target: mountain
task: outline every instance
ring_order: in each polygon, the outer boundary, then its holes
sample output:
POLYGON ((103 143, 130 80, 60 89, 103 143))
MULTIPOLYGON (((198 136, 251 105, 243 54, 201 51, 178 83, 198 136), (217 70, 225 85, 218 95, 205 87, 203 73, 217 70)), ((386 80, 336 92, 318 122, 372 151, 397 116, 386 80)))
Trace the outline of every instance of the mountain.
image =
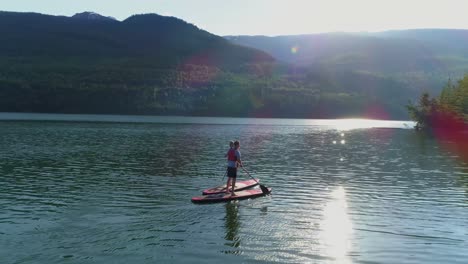
MULTIPOLYGON (((415 100, 423 92, 428 92, 433 95, 438 95, 450 79, 455 80, 459 79, 468 72, 468 30, 436 29, 420 29, 416 30, 399 30, 371 33, 330 33, 303 35, 269 37, 265 36, 225 36, 232 43, 262 50, 270 54, 278 60, 288 64, 290 68, 302 73, 302 82, 310 86, 314 84, 321 87, 321 93, 326 93, 336 99, 341 97, 340 107, 352 106, 345 111, 352 112, 357 109, 373 109, 372 105, 378 106, 382 114, 376 114, 380 118, 407 118, 402 110, 408 101, 415 100)), ((367 115, 365 110, 361 110, 360 115, 367 115)))
POLYGON ((411 30, 394 30, 374 33, 375 36, 386 39, 403 39, 417 41, 424 44, 430 51, 437 55, 439 54, 446 55, 461 55, 465 57, 468 55, 468 46, 465 44, 468 40, 468 30, 460 29, 415 29, 411 30))
POLYGON ((260 51, 231 44, 223 38, 209 33, 179 19, 172 17, 166 17, 154 14, 136 15, 121 22, 92 13, 82 13, 72 17, 52 16, 33 13, 0 12, 0 33, 2 37, 0 44, 0 56, 41 56, 64 57, 72 56, 81 57, 106 57, 117 58, 140 57, 151 58, 157 63, 174 65, 178 62, 203 54, 205 60, 199 63, 205 63, 209 61, 214 65, 222 67, 236 67, 240 64, 255 62, 269 62, 273 61, 270 55, 260 51))
POLYGON ((328 33, 305 35, 281 36, 274 37, 258 36, 226 36, 225 38, 236 44, 257 48, 265 51, 277 58, 286 62, 304 65, 326 63, 334 60, 337 64, 347 60, 353 61, 353 57, 358 61, 373 60, 375 64, 369 64, 367 68, 363 65, 364 69, 374 69, 374 65, 388 71, 389 64, 396 66, 392 71, 405 71, 409 69, 437 69, 441 65, 437 65, 441 57, 450 56, 468 57, 468 46, 466 42, 468 38, 468 30, 434 29, 417 29, 413 30, 388 31, 373 33, 328 33), (412 62, 406 66, 405 62, 412 62))
POLYGON ((96 13, 92 12, 81 12, 83 13, 78 13, 72 16, 72 18, 79 19, 89 20, 93 20, 110 21, 108 20, 116 21, 116 19, 112 17, 106 17, 96 13))
MULTIPOLYGON (((332 118, 359 117, 390 119, 407 119, 408 115, 404 106, 409 100, 417 98, 423 89, 440 90, 450 73, 456 74, 466 69, 465 47, 458 43, 445 49, 451 40, 440 40, 443 34, 432 39, 427 33, 390 32, 370 34, 351 34, 337 33, 295 36, 265 37, 222 37, 214 35, 181 19, 153 14, 134 15, 120 22, 88 11, 71 17, 26 13, 0 12, 0 111, 17 112, 86 113, 119 114, 186 115, 257 117, 332 118)), ((462 42, 464 32, 458 32, 452 40, 462 42)))
POLYGON ((377 76, 384 76, 397 79, 418 89, 425 88, 437 93, 449 78, 460 78, 468 69, 468 30, 432 29, 422 30, 410 30, 390 31, 374 33, 330 33, 290 36, 267 37, 263 36, 228 36, 224 37, 233 43, 262 50, 272 55, 279 60, 299 66, 313 68, 318 68, 332 72, 363 72, 377 76))
POLYGON ((221 37, 214 35, 180 19, 153 14, 133 15, 122 22, 89 13, 80 14, 73 17, 55 16, 33 13, 0 12, 0 92, 0 111, 23 112, 94 113, 125 114, 174 114, 197 115, 245 115, 244 99, 239 92, 237 100, 229 100, 228 91, 253 84, 250 80, 268 71, 275 62, 271 56, 262 51, 233 44, 221 37), (228 101, 219 104, 218 96, 228 101))

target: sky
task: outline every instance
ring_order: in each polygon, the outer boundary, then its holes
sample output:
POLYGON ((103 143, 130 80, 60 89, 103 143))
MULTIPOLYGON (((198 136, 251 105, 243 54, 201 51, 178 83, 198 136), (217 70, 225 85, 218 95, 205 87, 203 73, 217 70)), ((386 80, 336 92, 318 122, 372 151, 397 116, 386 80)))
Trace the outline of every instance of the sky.
POLYGON ((84 11, 92 11, 105 16, 112 16, 121 21, 135 14, 156 13, 162 15, 178 17, 205 30, 218 35, 265 35, 269 36, 305 34, 329 32, 372 32, 390 30, 424 28, 437 28, 468 29, 468 0, 0 0, 0 10, 5 11, 28 12, 35 12, 44 14, 69 16, 84 11))

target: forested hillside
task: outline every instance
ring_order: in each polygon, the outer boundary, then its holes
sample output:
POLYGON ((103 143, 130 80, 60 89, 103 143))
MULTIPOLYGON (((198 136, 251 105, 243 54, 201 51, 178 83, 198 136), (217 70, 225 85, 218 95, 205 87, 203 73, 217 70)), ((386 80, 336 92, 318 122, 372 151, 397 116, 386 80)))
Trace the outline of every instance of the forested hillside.
POLYGON ((261 36, 231 36, 225 37, 234 43, 259 49, 269 53, 279 60, 303 67, 315 69, 319 68, 333 75, 341 75, 344 71, 349 75, 366 75, 376 80, 380 79, 384 82, 389 79, 404 85, 406 89, 411 89, 420 91, 425 90, 438 93, 449 78, 461 78, 468 70, 468 30, 432 29, 412 30, 390 31, 375 33, 330 33, 306 35, 269 37, 261 36))
MULTIPOLYGON (((78 14, 72 17, 52 16, 33 13, 0 12, 0 111, 32 112, 197 115, 322 118, 363 117, 394 119, 408 119, 405 105, 409 99, 415 99, 424 89, 430 89, 434 83, 447 81, 446 65, 428 55, 428 51, 419 42, 384 36, 351 36, 339 34, 316 39, 316 36, 279 37, 281 45, 268 38, 265 45, 272 45, 271 50, 266 48, 241 42, 232 42, 198 28, 180 19, 152 14, 136 15, 122 21, 92 13, 78 14), (307 50, 306 43, 313 47, 307 50)), ((447 53, 445 62, 452 60, 460 72, 466 68, 464 58, 456 53, 447 53)))
MULTIPOLYGON (((260 51, 231 44, 227 40, 209 33, 179 19, 151 14, 133 16, 122 22, 110 19, 87 19, 82 16, 69 17, 53 16, 31 13, 0 12, 0 83, 0 111, 62 112, 73 113, 131 113, 160 114, 195 114, 206 113, 209 100, 224 87, 237 87, 237 80, 248 80, 251 75, 250 70, 255 69, 260 73, 266 68, 270 68, 274 61, 270 55, 260 51)), ((220 108, 221 114, 228 115, 241 113, 223 113, 220 108)))

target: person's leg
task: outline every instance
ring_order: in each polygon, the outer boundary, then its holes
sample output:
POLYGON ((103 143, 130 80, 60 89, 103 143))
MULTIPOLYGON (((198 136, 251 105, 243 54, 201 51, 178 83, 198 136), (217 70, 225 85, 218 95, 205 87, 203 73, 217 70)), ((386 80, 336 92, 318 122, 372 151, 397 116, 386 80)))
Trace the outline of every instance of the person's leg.
POLYGON ((226 191, 224 192, 228 193, 231 191, 229 191, 231 180, 232 178, 228 176, 227 179, 226 187, 226 191))
POLYGON ((229 193, 230 191, 229 189, 232 184, 232 180, 234 175, 235 175, 233 168, 229 167, 228 168, 227 174, 228 178, 226 186, 226 193, 229 193))
POLYGON ((233 176, 231 182, 232 188, 231 195, 235 195, 234 190, 235 190, 235 186, 237 175, 237 168, 234 168, 233 172, 233 176))
POLYGON ((234 195, 235 186, 236 180, 236 178, 232 178, 232 183, 231 181, 232 187, 232 195, 234 195))

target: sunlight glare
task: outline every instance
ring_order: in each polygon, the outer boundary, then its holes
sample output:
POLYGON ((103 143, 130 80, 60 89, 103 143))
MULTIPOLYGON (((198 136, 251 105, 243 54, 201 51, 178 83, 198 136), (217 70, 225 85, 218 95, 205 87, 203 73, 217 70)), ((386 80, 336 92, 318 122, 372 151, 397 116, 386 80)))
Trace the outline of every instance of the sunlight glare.
POLYGON ((351 260, 348 255, 351 249, 351 237, 353 232, 351 219, 348 214, 348 208, 346 198, 346 193, 343 187, 340 186, 331 193, 331 200, 326 205, 323 212, 323 217, 320 225, 321 229, 320 240, 324 247, 324 255, 334 258, 339 263, 351 263, 351 260))
POLYGON ((360 119, 342 119, 335 125, 337 125, 337 129, 343 131, 350 130, 358 128, 369 128, 373 126, 374 122, 374 120, 360 119))
POLYGON ((340 131, 342 137, 344 137, 344 135, 343 131, 347 131, 355 129, 370 128, 387 127, 385 128, 394 127, 398 127, 397 125, 398 121, 383 120, 365 119, 356 118, 354 119, 341 119, 322 121, 324 122, 328 122, 330 126, 331 126, 340 131))

